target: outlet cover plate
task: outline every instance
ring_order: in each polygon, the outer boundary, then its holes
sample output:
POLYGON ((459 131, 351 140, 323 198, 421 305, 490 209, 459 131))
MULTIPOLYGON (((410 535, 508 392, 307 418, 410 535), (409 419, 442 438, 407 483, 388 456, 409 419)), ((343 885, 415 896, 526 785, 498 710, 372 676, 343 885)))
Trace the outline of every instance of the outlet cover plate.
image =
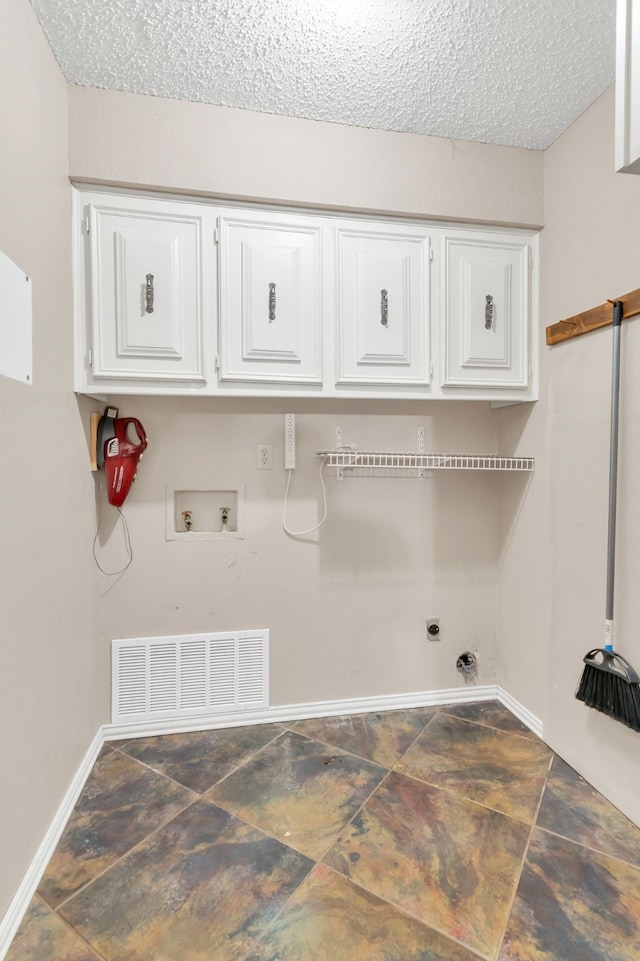
POLYGON ((256 466, 258 470, 271 470, 273 467, 273 453, 271 445, 258 445, 256 452, 256 466))

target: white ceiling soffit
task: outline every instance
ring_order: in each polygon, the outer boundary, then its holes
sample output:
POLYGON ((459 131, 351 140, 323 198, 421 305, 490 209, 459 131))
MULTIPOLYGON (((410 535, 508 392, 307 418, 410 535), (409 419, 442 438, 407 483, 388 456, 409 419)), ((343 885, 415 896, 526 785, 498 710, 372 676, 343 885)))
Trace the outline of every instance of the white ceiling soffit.
POLYGON ((223 105, 274 114, 480 142, 544 149, 614 81, 616 0, 270 0, 30 0, 67 80, 76 84, 223 105))

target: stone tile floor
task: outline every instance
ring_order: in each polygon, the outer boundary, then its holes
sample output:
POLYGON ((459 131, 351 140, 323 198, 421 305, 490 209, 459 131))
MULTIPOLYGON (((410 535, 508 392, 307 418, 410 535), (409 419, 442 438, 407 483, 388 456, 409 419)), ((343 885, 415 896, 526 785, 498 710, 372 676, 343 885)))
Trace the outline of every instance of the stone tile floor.
POLYGON ((636 961, 640 956, 640 831, 496 701, 143 738, 104 746, 7 956, 7 961, 480 961, 636 961))

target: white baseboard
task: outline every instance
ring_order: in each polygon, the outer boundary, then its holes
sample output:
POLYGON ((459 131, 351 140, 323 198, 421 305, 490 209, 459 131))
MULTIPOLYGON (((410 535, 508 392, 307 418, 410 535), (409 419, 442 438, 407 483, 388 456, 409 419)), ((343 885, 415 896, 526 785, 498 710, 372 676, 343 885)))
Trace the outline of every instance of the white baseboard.
POLYGON ((253 711, 238 711, 224 715, 216 714, 201 716, 191 719, 168 720, 152 722, 147 721, 104 725, 103 732, 105 739, 112 740, 151 736, 170 733, 183 733, 195 730, 204 730, 264 723, 291 721, 306 718, 365 713, 498 699, 500 691, 496 685, 470 686, 462 688, 447 689, 398 695, 383 695, 360 698, 273 706, 253 711))
POLYGON ((74 776, 64 797, 5 915, 0 922, 0 961, 4 958, 16 933, 20 923, 35 892, 46 867, 52 855, 91 770, 104 743, 102 727, 95 736, 74 776))
POLYGON ((526 708, 506 691, 498 686, 497 698, 507 708, 539 737, 543 739, 543 724, 541 720, 534 715, 526 708))
POLYGON ((244 711, 223 715, 200 716, 190 721, 181 720, 103 725, 96 734, 71 783, 5 916, 0 923, 0 961, 4 958, 89 774, 105 741, 263 723, 291 721, 305 718, 324 717, 486 701, 497 699, 535 733, 542 738, 542 722, 501 688, 495 685, 474 686, 470 685, 463 688, 447 689, 398 695, 382 695, 370 697, 274 706, 254 711, 244 711))

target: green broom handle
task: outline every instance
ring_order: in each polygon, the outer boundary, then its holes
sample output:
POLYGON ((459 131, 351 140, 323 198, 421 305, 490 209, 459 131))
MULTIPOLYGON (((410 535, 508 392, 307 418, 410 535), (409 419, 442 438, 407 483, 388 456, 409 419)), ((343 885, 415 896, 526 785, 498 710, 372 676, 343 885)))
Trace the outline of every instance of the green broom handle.
POLYGON ((620 358, 620 341, 623 306, 622 301, 616 301, 613 306, 613 339, 612 362, 610 452, 607 568, 605 642, 605 650, 613 651, 614 585, 615 579, 615 557, 617 490, 619 410, 620 358))

